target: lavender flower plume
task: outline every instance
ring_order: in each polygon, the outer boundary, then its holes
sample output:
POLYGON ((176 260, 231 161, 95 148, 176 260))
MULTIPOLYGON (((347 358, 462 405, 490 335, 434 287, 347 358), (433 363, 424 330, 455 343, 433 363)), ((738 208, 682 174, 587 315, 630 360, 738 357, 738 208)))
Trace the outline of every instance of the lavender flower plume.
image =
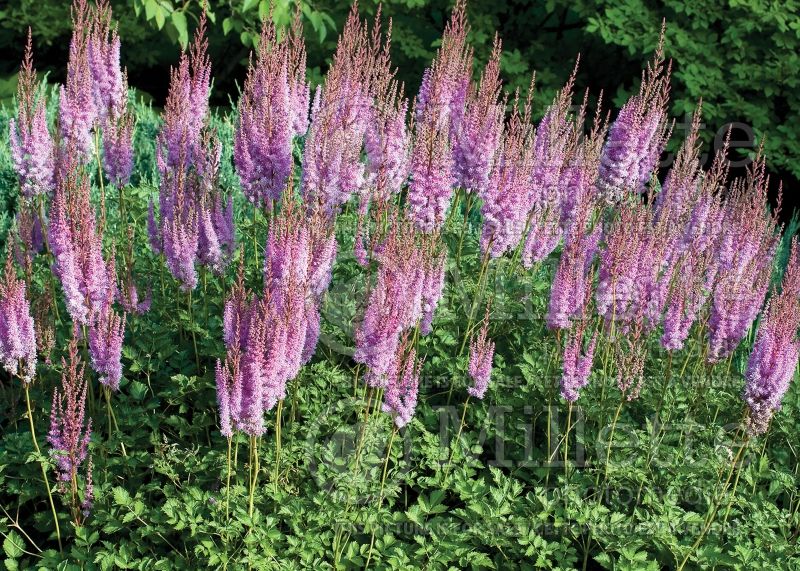
POLYGON ((664 32, 662 27, 662 35, 652 63, 648 65, 638 94, 631 97, 621 110, 617 118, 611 127, 601 158, 600 175, 597 185, 601 196, 609 203, 616 203, 626 192, 641 192, 649 179, 664 146, 669 137, 666 127, 666 108, 669 97, 670 67, 664 68, 663 50, 664 32))
POLYGON ((120 189, 129 183, 133 167, 133 142, 135 117, 132 112, 126 111, 121 116, 109 115, 106 120, 103 132, 103 164, 105 173, 111 183, 120 189))
POLYGON ((60 387, 54 389, 50 420, 50 429, 47 437, 56 466, 60 483, 76 482, 78 469, 88 456, 88 448, 91 436, 91 418, 85 419, 86 405, 87 381, 84 374, 84 368, 80 358, 76 339, 74 337, 70 342, 67 353, 69 361, 62 357, 62 371, 60 387))
POLYGON ((407 126, 408 101, 403 97, 402 88, 395 78, 396 69, 392 68, 390 54, 390 40, 388 38, 375 62, 375 93, 364 138, 364 144, 367 161, 366 170, 366 185, 370 190, 373 198, 378 201, 385 201, 400 191, 408 176, 410 168, 410 159, 411 139, 407 126))
POLYGON ((36 336, 30 304, 26 296, 26 289, 25 282, 18 279, 9 255, 6 261, 3 278, 0 284, 0 361, 5 369, 10 375, 18 376, 26 383, 31 382, 35 376, 37 360, 37 351, 36 336))
POLYGON ((432 233, 443 226, 450 203, 453 185, 455 181, 454 168, 448 141, 447 131, 436 127, 430 120, 417 124, 411 163, 411 182, 407 193, 408 206, 407 215, 421 232, 432 233))
POLYGON ((86 161, 91 154, 93 146, 92 129, 97 118, 97 112, 92 74, 89 58, 91 29, 90 12, 86 0, 75 0, 72 7, 72 25, 73 31, 70 43, 66 83, 61 88, 59 106, 59 122, 62 140, 70 147, 78 151, 81 160, 86 161))
POLYGON ((377 19, 373 34, 369 33, 367 24, 360 21, 356 5, 354 5, 346 22, 324 85, 317 88, 312 105, 310 126, 306 136, 302 165, 301 189, 304 198, 309 205, 318 205, 330 216, 336 214, 342 204, 363 187, 365 180, 365 167, 360 159, 371 106, 373 63, 382 48, 377 19))
POLYGON ((482 199, 481 210, 483 221, 480 242, 482 251, 489 251, 490 256, 494 258, 501 256, 518 244, 524 232, 529 212, 533 205, 531 201, 532 195, 529 189, 533 163, 532 148, 530 142, 531 134, 530 117, 533 87, 532 82, 528 97, 521 105, 518 93, 515 99, 511 117, 503 135, 487 184, 480 194, 482 199))
POLYGON ((109 298, 99 307, 93 308, 88 329, 88 345, 91 364, 92 369, 98 374, 100 383, 115 392, 119 390, 119 385, 122 375, 122 369, 121 360, 126 320, 126 315, 119 316, 112 307, 113 298, 109 298))
POLYGON ((486 313, 483 324, 478 334, 471 337, 469 347, 468 373, 473 382, 472 386, 468 388, 469 395, 478 399, 482 399, 485 395, 491 377, 493 360, 495 345, 493 341, 488 338, 489 314, 489 308, 487 307, 486 313))
POLYGON ((759 435, 765 433, 774 414, 779 408, 796 369, 800 350, 800 342, 797 338, 797 332, 800 325, 800 259, 796 237, 791 246, 789 262, 785 271, 780 291, 768 302, 759 326, 752 352, 749 358, 745 375, 746 381, 743 397, 749 409, 747 420, 747 430, 752 435, 759 435))
POLYGON ((277 31, 272 19, 264 19, 255 64, 251 60, 239 107, 239 122, 234 141, 234 161, 246 196, 253 204, 268 205, 279 199, 286 185, 292 166, 293 102, 290 90, 289 69, 290 46, 287 34, 279 41, 277 31))
POLYGON ((712 298, 709 320, 709 344, 708 361, 715 362, 728 357, 744 337, 755 319, 767 293, 773 260, 778 243, 777 222, 777 213, 771 213, 767 197, 768 180, 764 158, 759 153, 745 177, 734 182, 726 202, 722 231, 716 244, 715 261, 717 272, 712 298))
MULTIPOLYGON (((90 198, 90 188, 88 178, 73 167, 60 178, 57 185, 51 210, 51 218, 48 230, 48 242, 55 258, 54 272, 60 281, 65 295, 68 311, 74 322, 81 324, 87 324, 91 307, 100 305, 110 296, 114 295, 115 283, 109 280, 110 270, 103 257, 102 239, 90 198)), ((64 161, 76 160, 68 158, 64 161)))
POLYGON ((402 343, 392 359, 392 366, 387 381, 382 408, 383 412, 390 413, 393 417, 396 427, 401 428, 408 424, 413 417, 416 408, 420 374, 423 363, 417 359, 415 348, 406 351, 406 343, 402 343))
POLYGON ((22 195, 28 198, 51 192, 54 186, 55 156, 54 144, 47 125, 46 104, 43 93, 37 97, 38 85, 36 72, 33 65, 31 29, 29 29, 24 59, 20 70, 17 96, 18 110, 16 119, 12 118, 9 122, 9 142, 13 164, 19 180, 22 195))
POLYGON ((88 32, 87 45, 87 57, 93 83, 94 108, 99 122, 103 122, 110 117, 121 117, 125 111, 127 94, 127 85, 120 64, 120 39, 116 28, 112 28, 112 11, 108 0, 99 0, 92 16, 91 27, 88 32))
POLYGON ((501 88, 500 71, 501 44, 498 36, 495 37, 493 50, 489 61, 484 69, 476 95, 468 100, 465 113, 459 123, 453 147, 456 178, 459 186, 467 190, 481 195, 488 189, 489 177, 493 162, 500 143, 503 127, 504 106, 499 100, 501 88))
POLYGON ((597 337, 597 331, 592 337, 587 348, 583 351, 585 329, 588 322, 584 320, 570 332, 564 348, 563 363, 563 372, 560 384, 562 397, 569 402, 576 402, 580 396, 579 390, 586 386, 589 380, 597 337))

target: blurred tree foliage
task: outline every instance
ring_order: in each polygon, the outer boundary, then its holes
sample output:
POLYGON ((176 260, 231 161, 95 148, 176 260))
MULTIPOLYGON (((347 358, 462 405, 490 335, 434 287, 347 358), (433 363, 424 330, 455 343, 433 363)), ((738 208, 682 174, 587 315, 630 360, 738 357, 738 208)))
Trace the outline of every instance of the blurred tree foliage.
MULTIPOLYGON (((488 59, 494 33, 499 33, 504 43, 503 71, 509 86, 525 88, 534 69, 537 74, 538 108, 542 108, 571 72, 576 55, 582 54, 577 86, 598 94, 602 88, 616 108, 637 86, 642 66, 653 51, 663 19, 667 22, 666 54, 674 60, 673 113, 680 123, 703 97, 707 140, 729 121, 751 125, 757 137, 767 135, 765 144, 773 169, 800 179, 800 133, 796 127, 800 118, 800 13, 798 1, 770 2, 755 0, 545 0, 471 0, 468 7, 473 42, 479 65, 488 59)), ((128 67, 132 85, 152 94, 159 103, 166 93, 169 66, 177 61, 178 45, 186 43, 201 11, 200 0, 111 0, 123 40, 123 63, 128 67)), ((39 66, 51 70, 51 77, 58 81, 63 72, 69 34, 68 0, 6 0, 0 10, 0 91, 11 91, 14 82, 2 80, 14 73, 21 57, 26 27, 32 27, 39 66)), ((207 0, 211 25, 211 46, 214 65, 216 104, 236 100, 250 50, 257 37, 260 19, 270 12, 269 0, 207 0)), ((416 92, 421 73, 434 54, 452 2, 446 0, 386 0, 382 11, 393 19, 393 55, 409 93, 416 92)), ((300 0, 307 36, 312 80, 322 77, 350 3, 337 0, 300 0)), ((274 0, 273 18, 280 23, 290 22, 294 4, 289 0, 274 0)), ((377 0, 360 0, 362 14, 375 14, 377 0)))

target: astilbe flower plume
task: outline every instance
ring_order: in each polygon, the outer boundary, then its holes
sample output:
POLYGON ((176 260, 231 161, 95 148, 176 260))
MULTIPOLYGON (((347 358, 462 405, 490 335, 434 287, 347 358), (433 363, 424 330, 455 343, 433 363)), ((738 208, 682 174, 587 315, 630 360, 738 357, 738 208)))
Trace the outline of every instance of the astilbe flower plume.
POLYGON ((561 397, 570 402, 576 402, 580 395, 579 391, 588 384, 592 366, 597 337, 597 332, 595 332, 584 351, 584 337, 589 320, 584 319, 579 321, 577 325, 569 331, 563 354, 562 377, 560 383, 561 397))
POLYGON ((403 97, 403 86, 399 85, 395 77, 396 70, 392 67, 390 58, 391 22, 386 38, 374 64, 375 74, 373 86, 374 96, 364 140, 366 159, 366 178, 365 185, 374 199, 378 201, 385 201, 400 191, 410 172, 410 160, 411 138, 407 126, 408 101, 403 97))
POLYGON ((221 144, 215 132, 210 130, 204 130, 202 137, 202 154, 198 159, 195 169, 196 176, 193 180, 199 199, 197 210, 199 230, 197 256, 199 261, 217 275, 221 275, 230 263, 236 246, 233 216, 233 201, 230 195, 224 203, 218 179, 222 151, 221 144))
POLYGON ((473 53, 467 42, 469 28, 466 16, 466 0, 457 0, 455 4, 449 21, 443 33, 441 44, 430 67, 425 70, 416 102, 414 113, 416 124, 429 123, 428 129, 440 129, 454 134, 458 132, 464 112, 472 75, 473 53))
POLYGON ((490 59, 483 71, 478 89, 467 100, 465 113, 459 123, 453 146, 453 152, 457 184, 466 190, 480 194, 486 193, 489 183, 489 175, 501 140, 505 105, 499 100, 502 84, 500 77, 500 59, 502 50, 499 36, 496 35, 490 59))
POLYGON ((481 248, 484 252, 488 251, 493 258, 499 257, 518 244, 524 232, 529 210, 533 207, 530 201, 529 183, 532 172, 532 135, 533 131, 530 121, 532 94, 534 85, 532 80, 525 104, 520 105, 519 92, 517 91, 511 117, 503 135, 498 154, 491 171, 488 183, 479 195, 482 199, 481 212, 483 220, 480 241, 481 248))
POLYGON ((412 419, 416 408, 422 363, 417 357, 415 348, 409 348, 409 341, 405 340, 398 347, 396 353, 392 355, 390 368, 387 377, 382 408, 383 412, 391 414, 395 425, 399 428, 406 426, 412 419))
POLYGON ((358 362, 367 365, 369 369, 364 380, 371 386, 385 387, 394 357, 400 344, 402 333, 415 325, 421 316, 425 261, 422 250, 417 245, 413 230, 408 223, 396 218, 395 223, 377 255, 379 265, 377 279, 370 292, 364 315, 356 330, 354 359, 358 362))
POLYGON ((533 206, 528 215, 528 230, 522 252, 523 266, 528 267, 545 259, 558 245, 561 240, 563 232, 561 227, 562 209, 561 187, 562 175, 572 156, 576 154, 578 147, 577 143, 582 133, 587 104, 586 98, 577 115, 573 116, 570 111, 572 104, 573 90, 579 62, 576 62, 573 72, 565 86, 558 92, 536 129, 533 144, 533 166, 528 191, 530 195, 527 202, 533 206))
MULTIPOLYGON (((91 309, 88 330, 88 348, 91 367, 99 376, 100 383, 112 391, 118 391, 122 373, 121 360, 126 321, 126 315, 118 315, 113 308, 116 286, 110 289, 107 297, 102 303, 94 305, 91 309)), ((109 268, 114 268, 114 253, 109 258, 109 268)), ((110 280, 112 284, 116 284, 116 271, 110 280)))
POLYGON ((277 30, 271 18, 263 20, 260 38, 254 64, 251 59, 239 106, 239 121, 234 140, 234 160, 246 198, 255 204, 269 206, 280 198, 291 171, 292 161, 293 109, 294 103, 290 89, 290 36, 286 34, 279 41, 277 30))
POLYGON ((767 431, 771 418, 779 408, 797 367, 800 348, 797 333, 800 326, 800 254, 796 238, 792 239, 789 262, 784 274, 780 293, 776 293, 767 304, 762 317, 745 373, 746 381, 743 397, 749 409, 747 420, 747 430, 752 435, 759 435, 767 431))
POLYGON ((590 221, 594 205, 588 201, 582 204, 581 210, 576 219, 573 232, 569 235, 560 258, 558 267, 552 282, 546 320, 549 329, 565 329, 570 327, 573 319, 580 318, 586 314, 588 302, 591 296, 592 280, 592 266, 602 234, 602 228, 599 224, 591 228, 590 221))
POLYGON ((104 124, 103 135, 103 163, 104 171, 110 182, 119 189, 125 186, 130 182, 134 162, 133 143, 135 116, 130 110, 126 110, 120 116, 109 115, 104 124))
POLYGON ((91 14, 86 0, 75 0, 72 6, 72 36, 70 42, 66 83, 61 88, 59 103, 59 121, 61 137, 65 144, 78 152, 77 157, 85 163, 91 154, 93 146, 92 129, 97 118, 98 109, 95 103, 96 93, 93 82, 92 70, 89 57, 92 27, 91 14))
POLYGON ((0 284, 0 361, 5 369, 10 375, 18 376, 26 383, 31 382, 35 376, 37 360, 37 347, 35 329, 29 301, 26 296, 26 287, 25 282, 17 278, 9 253, 5 265, 3 278, 0 284))
POLYGON ((14 239, 15 256, 18 262, 21 266, 25 266, 33 256, 43 251, 45 246, 44 235, 42 225, 42 219, 40 215, 36 210, 36 206, 32 200, 22 198, 17 205, 17 211, 13 235, 14 239))
MULTIPOLYGON (((366 23, 361 23, 354 3, 338 42, 336 51, 324 85, 317 87, 312 104, 310 125, 306 137, 302 165, 301 191, 307 204, 319 206, 330 216, 335 215, 352 194, 360 190, 365 182, 365 168, 360 159, 373 96, 374 66, 382 48, 379 32, 370 34, 366 23)), ((379 22, 376 18, 374 27, 379 30, 379 22)))
POLYGON ((97 4, 91 15, 91 26, 88 32, 87 45, 87 55, 89 67, 93 83, 93 99, 97 120, 102 123, 111 117, 121 117, 125 110, 127 101, 127 83, 123 72, 120 66, 120 39, 116 28, 112 26, 112 10, 108 0, 98 0, 97 4))
POLYGON ((489 316, 489 308, 487 307, 486 314, 484 318, 483 324, 478 334, 471 337, 469 347, 468 373, 473 382, 472 386, 467 388, 469 395, 478 399, 483 399, 487 389, 491 377, 495 345, 493 341, 488 338, 489 316))
POLYGON ((32 43, 31 32, 29 28, 25 54, 19 76, 17 99, 18 108, 17 117, 9 119, 9 142, 13 164, 19 180, 22 195, 28 198, 52 192, 55 182, 55 151, 52 137, 48 129, 46 113, 46 103, 43 92, 38 95, 39 87, 36 71, 33 66, 32 43))
MULTIPOLYGON (((76 166, 65 167, 66 171, 58 180, 51 210, 48 231, 48 242, 55 259, 53 270, 61 283, 68 311, 74 322, 84 325, 88 323, 90 308, 103 304, 115 287, 114 283, 109 281, 109 269, 103 257, 102 246, 102 236, 96 222, 95 211, 90 199, 90 188, 88 179, 76 166)), ((66 162, 70 163, 74 155, 67 150, 66 162)))
POLYGON ((451 200, 453 185, 455 181, 454 166, 449 146, 447 131, 437 127, 431 120, 423 119, 422 123, 417 123, 411 162, 411 180, 407 195, 408 205, 407 214, 421 232, 431 233, 438 230, 443 226, 451 200))
POLYGON ((84 373, 84 367, 79 354, 77 341, 74 337, 70 341, 67 352, 67 358, 62 357, 62 370, 60 386, 54 389, 50 420, 50 428, 47 439, 52 448, 51 453, 55 461, 58 479, 62 483, 71 482, 75 483, 79 469, 88 456, 88 449, 92 431, 90 418, 86 418, 86 398, 88 382, 84 373))
POLYGON ((769 286, 772 264, 779 238, 777 230, 777 213, 771 213, 767 197, 768 179, 764 157, 759 154, 751 166, 745 178, 734 181, 728 197, 723 207, 724 215, 721 234, 717 243, 715 260, 717 275, 712 296, 711 310, 709 318, 709 342, 708 361, 715 362, 727 358, 743 338, 754 321, 763 303, 769 286))
POLYGON ((600 194, 607 203, 616 203, 627 192, 641 192, 649 178, 669 137, 666 121, 666 110, 669 98, 670 65, 665 68, 663 54, 664 28, 653 60, 644 72, 639 92, 626 102, 611 127, 602 155, 598 187, 600 194))

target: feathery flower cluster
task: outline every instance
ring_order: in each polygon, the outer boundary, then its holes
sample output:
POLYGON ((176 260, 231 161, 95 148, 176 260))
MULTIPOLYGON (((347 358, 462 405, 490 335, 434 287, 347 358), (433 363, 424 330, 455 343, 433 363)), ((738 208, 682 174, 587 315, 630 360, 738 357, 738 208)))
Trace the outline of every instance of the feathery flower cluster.
POLYGON ((335 215, 352 194, 363 187, 365 180, 365 168, 360 159, 374 94, 374 64, 381 52, 380 22, 376 19, 371 35, 366 24, 360 21, 355 3, 346 22, 324 85, 318 87, 314 96, 311 112, 311 121, 306 139, 302 164, 302 194, 308 204, 320 206, 330 216, 335 215))
POLYGON ((35 376, 37 359, 37 347, 35 329, 29 301, 26 296, 26 289, 25 282, 17 278, 16 273, 9 254, 6 261, 3 278, 0 284, 0 361, 7 372, 11 375, 18 376, 26 383, 31 382, 35 376))
POLYGON ((598 184, 599 195, 609 204, 617 203, 626 192, 642 192, 651 175, 669 136, 666 123, 666 111, 669 93, 670 66, 664 67, 663 49, 664 31, 662 27, 661 38, 653 60, 643 76, 639 93, 631 97, 623 107, 612 125, 602 154, 598 184))
POLYGON ((52 448, 51 453, 55 461, 59 480, 62 484, 66 482, 76 482, 78 470, 88 456, 88 449, 92 431, 90 418, 86 419, 86 398, 88 382, 84 374, 84 368, 79 355, 77 340, 74 338, 70 341, 67 353, 68 360, 62 357, 62 371, 60 387, 54 389, 50 420, 50 428, 47 439, 52 448))
POLYGON ((800 256, 796 237, 792 241, 789 262, 784 274, 781 289, 768 303, 763 313, 746 371, 746 384, 743 397, 749 409, 747 420, 748 432, 753 435, 763 434, 767 429, 774 412, 779 409, 783 397, 787 391, 797 365, 800 351, 800 342, 797 338, 798 327, 800 327, 800 256))
MULTIPOLYGON (((92 307, 88 332, 88 346, 92 369, 99 374, 99 382, 113 391, 117 391, 122 374, 121 357, 126 321, 126 315, 119 316, 112 307, 115 291, 110 291, 106 300, 97 307, 92 307)), ((113 253, 109 261, 109 266, 114 266, 113 253)), ((112 283, 116 284, 115 274, 112 283)), ((112 289, 116 290, 115 284, 112 289)))
POLYGON ((518 91, 517 93, 511 117, 503 135, 498 154, 491 171, 488 183, 481 193, 482 202, 481 211, 483 222, 480 244, 484 252, 488 249, 493 258, 499 257, 516 246, 522 238, 531 206, 530 180, 533 166, 531 139, 532 131, 530 115, 533 90, 533 83, 531 83, 527 99, 521 108, 518 91))
POLYGON ((354 359, 370 368, 364 380, 371 386, 385 387, 394 360, 401 342, 402 333, 416 324, 421 315, 425 264, 422 251, 417 245, 414 230, 401 220, 397 219, 376 256, 379 262, 377 280, 371 290, 363 318, 356 331, 355 338, 356 349, 354 359))
POLYGON ((489 308, 487 307, 486 313, 483 324, 478 334, 471 337, 469 347, 468 373, 474 384, 467 389, 468 394, 478 399, 483 399, 487 389, 491 377, 493 360, 495 345, 493 341, 488 338, 489 314, 489 308))
POLYGON ((561 395, 564 399, 570 402, 576 402, 580 395, 578 391, 587 385, 592 366, 597 336, 596 331, 585 350, 583 351, 585 331, 589 320, 581 320, 577 326, 570 331, 564 348, 562 374, 560 383, 561 395))
POLYGON ((754 321, 764 301, 768 288, 774 256, 779 238, 776 213, 770 213, 767 198, 768 179, 764 157, 759 156, 748 170, 747 176, 734 182, 730 190, 730 196, 725 203, 722 230, 716 250, 717 275, 713 293, 709 323, 709 362, 715 362, 728 357, 743 338, 754 321))
POLYGON ((389 54, 391 37, 391 27, 382 49, 377 56, 374 66, 374 101, 364 138, 364 145, 366 157, 366 186, 377 201, 388 201, 393 194, 399 193, 409 174, 411 138, 407 128, 406 119, 408 111, 408 101, 403 97, 402 86, 397 83, 389 54))
POLYGON ((402 428, 408 424, 413 417, 417 402, 420 375, 423 362, 417 357, 415 348, 407 348, 410 344, 405 339, 398 347, 396 353, 392 355, 391 362, 386 381, 382 411, 392 415, 395 424, 398 428, 402 428))
POLYGON ((90 188, 88 178, 80 173, 72 153, 67 152, 65 171, 58 179, 51 209, 48 231, 48 242, 55 258, 53 270, 61 282, 69 314, 75 323, 88 324, 91 307, 100 307, 114 293, 115 285, 108 275, 114 271, 103 260, 102 237, 96 223, 95 212, 90 199, 90 188))
POLYGON ((239 107, 239 122, 234 141, 234 160, 246 197, 255 204, 268 206, 279 200, 291 172, 292 162, 292 137, 298 127, 296 123, 308 114, 308 87, 300 76, 290 77, 290 73, 300 73, 302 62, 292 61, 289 57, 304 58, 305 51, 292 51, 291 46, 298 42, 293 34, 302 34, 302 28, 298 26, 279 40, 276 28, 271 18, 264 19, 254 66, 251 60, 239 107), (296 97, 298 93, 306 93, 305 99, 296 97), (295 108, 298 103, 306 106, 301 109, 295 108))
POLYGON ((495 36, 493 50, 489 61, 484 69, 477 92, 467 100, 466 107, 463 117, 459 123, 453 146, 453 153, 457 183, 466 190, 482 195, 487 191, 489 184, 489 176, 502 136, 505 105, 499 101, 502 86, 500 78, 500 59, 502 51, 499 36, 495 36))
POLYGON ((444 224, 451 199, 453 185, 455 181, 454 166, 449 143, 447 130, 438 126, 433 121, 426 120, 417 124, 411 162, 411 181, 407 193, 408 206, 407 215, 421 232, 431 233, 441 228, 444 224))
POLYGON ((70 43, 66 83, 61 88, 59 104, 59 122, 62 139, 68 148, 74 149, 81 160, 86 161, 91 154, 93 146, 92 129, 99 113, 95 103, 98 91, 94 90, 92 71, 89 56, 92 32, 93 28, 89 6, 86 0, 74 0, 72 7, 72 25, 73 31, 70 43))
MULTIPOLYGON (((464 112, 471 79, 472 53, 466 42, 467 26, 464 0, 458 0, 442 38, 442 44, 430 68, 426 69, 414 108, 415 122, 414 139, 411 160, 411 178, 407 198, 409 206, 407 214, 420 231, 428 233, 434 232, 443 226, 451 199, 453 186, 457 182, 453 152, 454 135, 458 132, 464 112)), ((487 77, 486 90, 490 88, 487 77)))
POLYGON ((587 201, 582 204, 571 234, 564 247, 551 287, 548 310, 546 317, 547 325, 550 329, 568 329, 572 319, 581 318, 586 314, 592 286, 592 265, 602 234, 602 228, 599 224, 593 229, 589 229, 589 220, 594 206, 587 201))
POLYGON ((13 163, 19 179, 22 195, 28 198, 52 192, 55 182, 54 176, 55 168, 55 150, 52 137, 48 129, 46 113, 46 102, 43 92, 37 96, 39 89, 36 72, 33 66, 32 43, 31 31, 29 30, 25 54, 19 77, 17 100, 18 100, 18 117, 9 121, 10 146, 13 163))
POLYGON ((157 158, 162 180, 159 192, 159 217, 157 221, 152 201, 149 206, 147 226, 151 246, 156 253, 163 253, 169 270, 187 292, 197 286, 196 260, 219 275, 227 267, 235 248, 232 198, 224 204, 217 181, 221 158, 221 145, 215 132, 205 127, 208 110, 208 100, 210 85, 210 61, 207 54, 207 40, 205 36, 205 17, 202 17, 188 54, 184 52, 178 68, 172 70, 169 92, 165 109, 165 119, 157 147, 157 158))

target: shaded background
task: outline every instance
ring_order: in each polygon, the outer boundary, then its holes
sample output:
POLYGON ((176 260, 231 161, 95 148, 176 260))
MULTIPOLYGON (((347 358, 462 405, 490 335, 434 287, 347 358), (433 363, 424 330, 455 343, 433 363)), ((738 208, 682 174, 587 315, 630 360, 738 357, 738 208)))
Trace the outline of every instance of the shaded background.
MULTIPOLYGON (((566 79, 579 52, 582 60, 577 79, 578 91, 588 88, 595 98, 603 89, 606 105, 617 109, 637 87, 641 71, 655 47, 662 20, 667 22, 666 55, 673 60, 672 114, 678 123, 672 145, 677 146, 688 125, 688 118, 699 98, 703 99, 706 151, 720 141, 728 125, 733 124, 733 139, 741 146, 732 153, 744 165, 755 141, 765 139, 774 197, 780 180, 784 189, 784 220, 796 207, 800 173, 800 1, 773 3, 755 0, 650 2, 643 0, 471 0, 468 9, 478 68, 488 59, 494 33, 500 33, 504 47, 502 70, 508 89, 527 87, 532 71, 537 71, 536 111, 540 113, 566 79)), ((202 7, 198 0, 112 0, 122 40, 122 64, 128 68, 130 83, 158 106, 164 102, 170 69, 193 31, 202 7)), ((16 76, 28 26, 33 30, 36 66, 53 81, 63 81, 70 31, 69 0, 5 0, 0 10, 0 104, 10 104, 16 88, 16 76)), ((227 106, 236 100, 245 75, 248 54, 257 38, 260 18, 269 13, 268 0, 208 0, 210 13, 210 44, 214 78, 213 105, 227 106)), ((388 0, 382 9, 393 21, 393 57, 409 94, 416 94, 421 74, 433 56, 452 4, 446 0, 388 0)), ((318 82, 327 67, 349 7, 348 2, 302 0, 311 81, 318 82)), ((289 23, 295 5, 287 0, 275 0, 273 16, 279 23, 289 23)), ((376 0, 361 0, 360 11, 365 17, 376 13, 376 0)))

